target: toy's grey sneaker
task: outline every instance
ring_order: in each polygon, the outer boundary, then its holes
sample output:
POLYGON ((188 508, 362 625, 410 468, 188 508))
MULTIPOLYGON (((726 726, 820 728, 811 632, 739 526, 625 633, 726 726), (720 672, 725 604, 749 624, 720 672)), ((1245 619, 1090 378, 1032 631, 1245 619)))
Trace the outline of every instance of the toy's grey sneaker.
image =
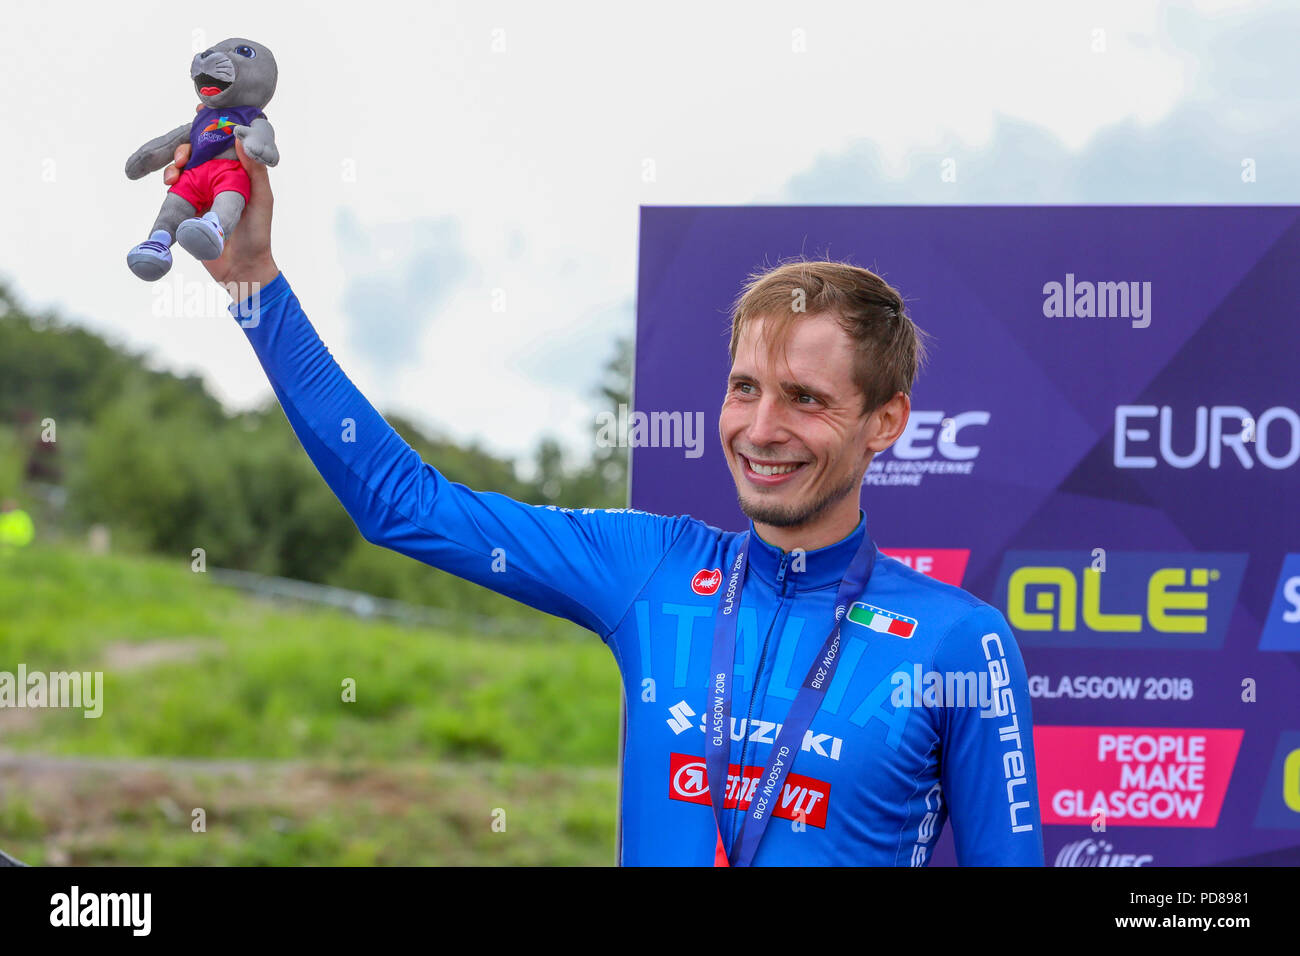
POLYGON ((224 246, 224 233, 215 214, 209 212, 198 218, 185 219, 178 227, 176 236, 178 244, 197 259, 203 261, 215 260, 221 256, 224 246))
POLYGON ((149 239, 133 247, 127 255, 127 264, 133 274, 146 281, 155 281, 165 275, 173 264, 168 241, 170 237, 166 232, 159 230, 153 233, 149 239))

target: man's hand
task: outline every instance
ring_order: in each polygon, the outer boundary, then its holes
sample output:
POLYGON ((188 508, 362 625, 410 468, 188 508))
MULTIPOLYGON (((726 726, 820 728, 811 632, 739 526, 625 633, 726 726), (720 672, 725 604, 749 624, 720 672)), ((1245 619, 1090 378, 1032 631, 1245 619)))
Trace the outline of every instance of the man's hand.
MULTIPOLYGON (((219 258, 202 263, 216 281, 224 286, 234 302, 240 302, 251 294, 253 289, 267 286, 280 272, 271 255, 271 225, 273 201, 267 167, 249 157, 239 139, 234 139, 237 155, 251 182, 250 198, 232 234, 226 237, 224 250, 219 258)), ((180 171, 189 160, 190 146, 188 142, 176 148, 173 163, 163 171, 164 182, 170 186, 179 179, 180 171)))

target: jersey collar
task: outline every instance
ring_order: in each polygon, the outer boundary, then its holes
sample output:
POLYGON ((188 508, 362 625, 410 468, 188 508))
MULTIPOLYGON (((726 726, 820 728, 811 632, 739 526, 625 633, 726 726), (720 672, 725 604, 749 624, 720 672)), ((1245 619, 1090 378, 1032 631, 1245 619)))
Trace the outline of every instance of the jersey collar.
POLYGON ((763 540, 750 521, 750 547, 748 574, 756 577, 775 589, 780 589, 778 573, 784 557, 786 561, 786 580, 798 590, 837 586, 846 572, 864 536, 868 536, 864 515, 860 509, 858 526, 848 536, 831 545, 803 553, 803 571, 795 570, 795 562, 798 557, 794 552, 787 552, 763 540))

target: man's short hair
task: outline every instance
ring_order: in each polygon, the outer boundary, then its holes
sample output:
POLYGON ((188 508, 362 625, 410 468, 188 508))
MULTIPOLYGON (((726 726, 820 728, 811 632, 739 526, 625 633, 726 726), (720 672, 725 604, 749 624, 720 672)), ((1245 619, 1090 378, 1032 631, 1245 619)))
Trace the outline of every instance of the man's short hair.
POLYGON ((754 318, 767 317, 762 333, 764 343, 783 343, 793 323, 803 317, 826 312, 835 316, 857 345, 853 378, 864 395, 864 414, 872 412, 899 392, 910 395, 917 374, 926 359, 925 334, 907 316, 902 296, 877 274, 847 263, 798 259, 752 274, 732 307, 730 354, 733 363, 742 330, 754 318))

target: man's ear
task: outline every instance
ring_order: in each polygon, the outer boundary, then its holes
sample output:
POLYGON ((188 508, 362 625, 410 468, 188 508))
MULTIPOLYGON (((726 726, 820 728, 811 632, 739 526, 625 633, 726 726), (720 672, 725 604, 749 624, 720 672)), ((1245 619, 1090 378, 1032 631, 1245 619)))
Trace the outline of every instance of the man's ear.
POLYGON ((910 398, 900 390, 890 399, 879 407, 872 413, 867 447, 874 455, 888 449, 903 433, 910 415, 910 398))

